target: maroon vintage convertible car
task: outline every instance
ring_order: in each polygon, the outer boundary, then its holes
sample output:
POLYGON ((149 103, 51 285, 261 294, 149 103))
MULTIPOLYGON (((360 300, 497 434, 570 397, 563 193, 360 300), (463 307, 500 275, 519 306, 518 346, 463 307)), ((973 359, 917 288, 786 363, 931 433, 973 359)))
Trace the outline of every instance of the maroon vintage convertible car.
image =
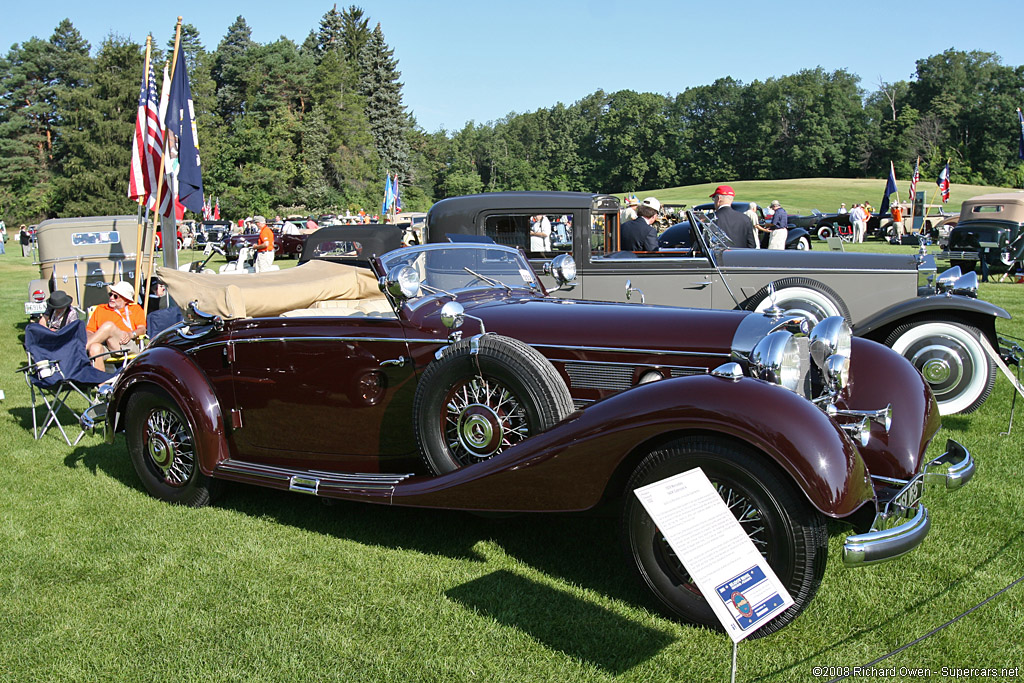
MULTIPOLYGON (((920 501, 925 482, 956 489, 974 473, 973 459, 961 445, 949 440, 945 454, 926 464, 922 458, 940 423, 931 391, 911 364, 885 346, 853 337, 841 316, 814 325, 775 309, 765 312, 693 310, 559 299, 547 296, 522 252, 504 245, 462 243, 401 248, 372 259, 375 271, 316 259, 293 269, 256 275, 205 275, 161 270, 175 300, 189 303, 187 321, 162 333, 116 378, 103 414, 108 440, 124 431, 133 463, 148 492, 170 502, 200 506, 212 500, 227 480, 328 497, 385 504, 479 511, 582 511, 617 500, 627 559, 667 613, 689 622, 716 626, 715 616, 632 491, 643 485, 701 466, 797 602, 758 633, 770 633, 792 620, 811 600, 825 571, 828 520, 843 520, 855 529, 842 546, 843 564, 860 566, 891 559, 915 548, 929 532, 929 514, 920 501)), ((573 259, 563 254, 549 268, 563 286, 572 279, 573 259)))

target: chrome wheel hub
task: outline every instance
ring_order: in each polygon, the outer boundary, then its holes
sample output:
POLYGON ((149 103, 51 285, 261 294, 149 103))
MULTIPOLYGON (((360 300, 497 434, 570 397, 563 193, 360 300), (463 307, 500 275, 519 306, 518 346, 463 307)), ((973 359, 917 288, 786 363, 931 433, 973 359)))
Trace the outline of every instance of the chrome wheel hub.
POLYGON ((518 398, 502 385, 494 380, 477 377, 454 387, 449 393, 445 400, 446 410, 442 420, 446 443, 455 458, 464 465, 490 458, 527 437, 529 430, 526 413, 518 398))
POLYGON ((144 451, 153 467, 154 473, 166 484, 177 487, 185 485, 193 475, 195 468, 194 445, 190 430, 174 413, 164 408, 157 408, 147 417, 145 429, 144 451))
POLYGON ((946 386, 958 384, 964 373, 964 360, 954 349, 947 345, 941 344, 925 346, 917 350, 910 360, 920 371, 928 383, 934 386, 946 386))

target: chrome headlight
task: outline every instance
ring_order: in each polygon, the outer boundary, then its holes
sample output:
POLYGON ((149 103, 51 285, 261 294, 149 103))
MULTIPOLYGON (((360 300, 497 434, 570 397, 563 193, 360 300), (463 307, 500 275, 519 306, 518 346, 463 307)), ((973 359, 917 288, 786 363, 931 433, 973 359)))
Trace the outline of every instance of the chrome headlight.
POLYGON ((956 282, 962 275, 961 270, 959 266, 954 266, 939 275, 936 279, 936 288, 937 292, 941 293, 950 291, 956 282))
POLYGON ((762 338, 755 346, 750 355, 750 367, 754 377, 780 385, 798 394, 802 377, 799 346, 794 335, 786 331, 776 331, 762 338))
POLYGON ((848 357, 839 354, 835 354, 828 357, 825 362, 823 370, 827 387, 832 394, 840 391, 846 387, 849 383, 850 361, 848 357))
POLYGON ((842 316, 831 316, 816 324, 809 334, 810 346, 810 353, 815 365, 823 371, 826 371, 825 361, 831 356, 840 355, 851 359, 852 333, 850 326, 842 316))
POLYGON ((381 290, 389 294, 399 302, 403 302, 419 295, 421 282, 419 274, 413 267, 400 265, 393 268, 380 282, 381 290))

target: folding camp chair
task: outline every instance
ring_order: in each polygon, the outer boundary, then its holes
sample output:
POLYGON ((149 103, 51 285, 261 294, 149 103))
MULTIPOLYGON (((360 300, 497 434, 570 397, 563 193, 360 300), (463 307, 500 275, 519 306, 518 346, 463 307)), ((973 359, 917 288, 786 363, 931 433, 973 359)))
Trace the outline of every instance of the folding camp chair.
POLYGON ((35 439, 40 439, 50 427, 56 425, 69 445, 76 445, 84 434, 84 429, 80 431, 73 443, 60 420, 62 410, 69 412, 78 426, 82 411, 77 411, 68 404, 76 394, 86 401, 88 408, 94 404, 91 394, 96 387, 112 378, 114 374, 96 370, 86 352, 86 323, 79 319, 54 332, 42 325, 31 323, 25 328, 25 347, 29 363, 18 370, 24 374, 30 389, 32 404, 33 431, 35 439), (45 417, 41 425, 37 413, 41 406, 46 407, 45 417), (37 405, 36 394, 41 398, 41 403, 37 405))
POLYGON ((150 339, 154 339, 158 335, 164 330, 184 320, 180 307, 172 303, 169 307, 150 312, 147 316, 147 334, 150 339))

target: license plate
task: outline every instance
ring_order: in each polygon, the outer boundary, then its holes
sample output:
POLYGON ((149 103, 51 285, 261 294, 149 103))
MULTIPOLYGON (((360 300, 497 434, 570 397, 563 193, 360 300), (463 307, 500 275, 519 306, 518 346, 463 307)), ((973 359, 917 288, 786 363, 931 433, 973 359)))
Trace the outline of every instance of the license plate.
POLYGON ((913 508, 921 499, 923 495, 924 487, 923 477, 919 475, 912 480, 894 497, 890 503, 890 507, 896 505, 906 509, 913 508))
POLYGON ((46 308, 46 301, 42 302, 25 302, 24 306, 26 315, 41 314, 45 312, 46 308))

